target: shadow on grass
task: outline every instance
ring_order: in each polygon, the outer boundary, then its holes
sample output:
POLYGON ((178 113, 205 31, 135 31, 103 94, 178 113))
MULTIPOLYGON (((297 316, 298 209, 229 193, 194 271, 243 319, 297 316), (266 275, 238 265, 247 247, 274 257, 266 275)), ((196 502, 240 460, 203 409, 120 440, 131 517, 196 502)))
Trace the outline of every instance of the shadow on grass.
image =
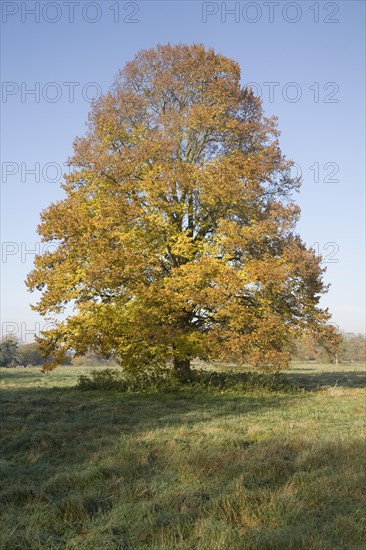
MULTIPOLYGON (((82 391, 74 387, 35 387, 39 382, 51 385, 53 376, 21 371, 2 375, 5 380, 0 409, 2 424, 0 470, 4 489, 0 496, 2 511, 2 548, 12 550, 28 548, 67 549, 101 548, 170 550, 197 549, 305 549, 361 548, 364 535, 361 511, 366 496, 362 485, 365 447, 353 429, 347 438, 339 432, 343 413, 336 410, 333 400, 322 400, 315 407, 310 393, 258 391, 254 393, 221 393, 222 374, 209 375, 208 379, 219 386, 208 391, 198 388, 180 390, 174 393, 136 394, 111 391, 82 391), (292 433, 289 426, 297 423, 297 429, 292 433)), ((312 391, 325 386, 362 387, 365 375, 362 371, 336 371, 285 372, 281 378, 312 391)), ((248 375, 229 375, 233 382, 248 375)))
POLYGON ((12 388, 4 392, 3 403, 4 407, 1 471, 5 489, 0 497, 3 508, 3 549, 37 548, 74 549, 96 548, 176 550, 191 549, 302 549, 361 548, 363 538, 361 509, 365 494, 362 489, 364 445, 357 439, 341 440, 316 439, 311 431, 296 437, 272 434, 269 427, 265 436, 256 440, 247 431, 248 425, 238 426, 236 420, 250 417, 258 423, 263 412, 285 406, 294 396, 264 396, 236 398, 232 396, 197 396, 102 394, 98 392, 82 392, 69 388, 28 390, 12 388), (26 406, 28 413, 21 419, 26 406))
POLYGON ((214 392, 190 393, 189 388, 180 391, 149 394, 128 393, 96 390, 81 391, 75 387, 49 388, 11 388, 3 390, 0 406, 0 416, 4 429, 9 426, 23 433, 30 429, 41 427, 48 428, 53 431, 77 424, 93 429, 100 428, 106 433, 115 426, 126 432, 143 432, 154 427, 182 425, 193 426, 198 423, 242 416, 263 411, 270 411, 275 408, 284 406, 293 399, 292 395, 261 394, 249 395, 240 395, 222 394, 218 391, 214 392))
MULTIPOLYGON (((215 395, 193 396, 181 391, 178 395, 136 395, 113 392, 83 391, 73 388, 17 388, 12 386, 3 391, 0 410, 2 427, 0 446, 0 466, 3 490, 0 495, 6 544, 1 548, 69 548, 72 537, 81 538, 74 548, 85 548, 80 534, 84 528, 94 530, 100 540, 91 539, 88 548, 121 548, 125 546, 104 544, 100 520, 107 517, 113 507, 118 510, 129 502, 134 511, 136 521, 142 521, 139 499, 151 483, 158 501, 159 483, 170 488, 178 481, 178 469, 191 470, 198 456, 195 450, 198 434, 207 427, 214 432, 227 425, 233 419, 240 421, 248 415, 254 415, 283 405, 290 397, 264 396, 235 398, 230 396, 215 395), (174 454, 178 457, 171 462, 174 454)), ((223 462, 218 463, 219 446, 222 450, 222 443, 213 448, 216 466, 211 466, 212 471, 225 468, 223 462)), ((251 443, 241 437, 243 448, 251 443)), ((171 494, 165 504, 170 507, 171 494)), ((206 460, 200 467, 206 470, 206 460)), ((135 543, 127 548, 136 548, 135 543)))
POLYGON ((355 388, 359 388, 366 387, 366 369, 361 370, 345 371, 338 370, 322 372, 316 371, 315 369, 307 368, 306 371, 314 371, 310 373, 305 373, 293 371, 282 375, 283 379, 299 387, 312 390, 327 387, 333 386, 355 388))

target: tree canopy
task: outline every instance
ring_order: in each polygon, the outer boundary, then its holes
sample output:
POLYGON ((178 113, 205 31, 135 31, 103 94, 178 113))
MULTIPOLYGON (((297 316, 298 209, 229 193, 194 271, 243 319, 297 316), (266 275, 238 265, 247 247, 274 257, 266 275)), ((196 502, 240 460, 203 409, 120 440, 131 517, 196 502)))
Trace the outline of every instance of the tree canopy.
POLYGON ((39 232, 44 242, 57 244, 57 248, 37 257, 27 280, 28 289, 43 291, 35 309, 43 315, 58 314, 71 306, 72 312, 54 328, 43 334, 41 344, 47 353, 56 353, 58 358, 50 367, 54 366, 67 349, 82 355, 88 349, 107 355, 113 354, 123 366, 131 369, 160 365, 171 359, 182 378, 189 377, 191 359, 227 358, 265 368, 278 368, 288 365, 288 343, 293 336, 306 330, 316 333, 332 332, 328 312, 319 307, 320 296, 326 291, 320 257, 302 241, 295 228, 300 212, 291 195, 300 187, 300 180, 291 174, 292 163, 281 153, 276 119, 264 116, 261 101, 249 88, 241 88, 239 63, 200 45, 162 45, 138 53, 117 76, 113 89, 95 102, 91 109, 86 136, 75 139, 73 156, 68 160, 72 169, 62 186, 67 196, 42 212, 39 232))

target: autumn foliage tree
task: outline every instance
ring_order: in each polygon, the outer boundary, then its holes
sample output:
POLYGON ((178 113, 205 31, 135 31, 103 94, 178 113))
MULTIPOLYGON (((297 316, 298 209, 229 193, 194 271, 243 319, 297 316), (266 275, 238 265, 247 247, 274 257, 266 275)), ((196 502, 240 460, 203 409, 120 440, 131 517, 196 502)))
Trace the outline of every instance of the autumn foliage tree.
POLYGON ((172 359, 177 375, 189 379, 191 359, 230 359, 264 368, 279 368, 287 365, 289 338, 306 330, 321 333, 327 325, 328 313, 318 307, 319 298, 326 288, 322 280, 321 258, 305 245, 295 231, 300 209, 292 201, 292 191, 299 189, 300 181, 291 175, 292 164, 280 151, 276 119, 264 117, 260 99, 249 89, 240 86, 240 68, 236 62, 200 45, 159 45, 154 49, 141 51, 117 76, 113 89, 93 104, 86 135, 75 140, 70 172, 63 185, 67 197, 42 212, 39 232, 45 242, 57 244, 57 248, 38 257, 27 281, 28 288, 42 290, 42 296, 34 309, 46 316, 72 310, 65 320, 43 334, 41 344, 47 353, 56 353, 60 361, 66 349, 83 355, 88 349, 107 355, 113 354, 126 369, 159 366, 172 359))

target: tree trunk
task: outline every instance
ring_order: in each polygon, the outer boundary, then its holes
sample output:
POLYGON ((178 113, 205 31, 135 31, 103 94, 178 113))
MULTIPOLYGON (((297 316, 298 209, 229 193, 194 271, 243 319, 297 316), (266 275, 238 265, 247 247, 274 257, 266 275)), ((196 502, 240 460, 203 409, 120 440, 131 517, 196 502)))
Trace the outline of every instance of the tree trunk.
POLYGON ((182 382, 187 382, 191 380, 192 378, 192 373, 190 365, 190 360, 188 359, 180 359, 176 357, 174 357, 173 364, 176 377, 182 382))

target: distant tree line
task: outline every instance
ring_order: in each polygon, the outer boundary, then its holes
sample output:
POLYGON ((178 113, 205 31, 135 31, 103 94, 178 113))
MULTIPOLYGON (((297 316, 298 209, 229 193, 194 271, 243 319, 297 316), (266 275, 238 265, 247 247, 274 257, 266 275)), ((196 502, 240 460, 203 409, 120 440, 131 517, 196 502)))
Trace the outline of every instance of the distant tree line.
POLYGON ((305 362, 312 361, 320 363, 354 363, 365 362, 366 358, 366 340, 365 335, 346 332, 340 332, 340 343, 338 349, 330 347, 325 343, 319 342, 307 334, 300 339, 293 341, 291 353, 293 361, 305 362))
MULTIPOLYGON (((291 352, 292 360, 300 362, 307 362, 312 361, 320 363, 357 363, 366 361, 366 339, 364 335, 345 332, 340 332, 340 344, 338 349, 321 342, 315 340, 313 337, 306 335, 299 339, 292 342, 291 352)), ((42 356, 37 342, 23 344, 13 337, 2 338, 0 345, 0 367, 35 366, 41 366, 52 360, 52 356, 46 357, 42 356)), ((67 357, 64 364, 78 366, 106 366, 115 364, 114 357, 106 358, 92 351, 88 351, 85 355, 72 357, 71 355, 67 357)))
MULTIPOLYGON (((0 345, 0 367, 35 366, 41 366, 50 361, 50 357, 46 357, 42 356, 37 342, 27 343, 21 343, 14 337, 6 337, 1 340, 0 345)), ((71 358, 65 362, 71 365, 71 358)))
MULTIPOLYGON (((43 356, 40 350, 37 342, 27 343, 22 343, 13 337, 5 337, 0 342, 0 367, 37 366, 42 366, 53 360, 52 356, 43 356)), ((115 363, 113 359, 108 359, 89 350, 85 355, 78 357, 66 356, 64 363, 65 365, 84 366, 110 365, 115 363)))

